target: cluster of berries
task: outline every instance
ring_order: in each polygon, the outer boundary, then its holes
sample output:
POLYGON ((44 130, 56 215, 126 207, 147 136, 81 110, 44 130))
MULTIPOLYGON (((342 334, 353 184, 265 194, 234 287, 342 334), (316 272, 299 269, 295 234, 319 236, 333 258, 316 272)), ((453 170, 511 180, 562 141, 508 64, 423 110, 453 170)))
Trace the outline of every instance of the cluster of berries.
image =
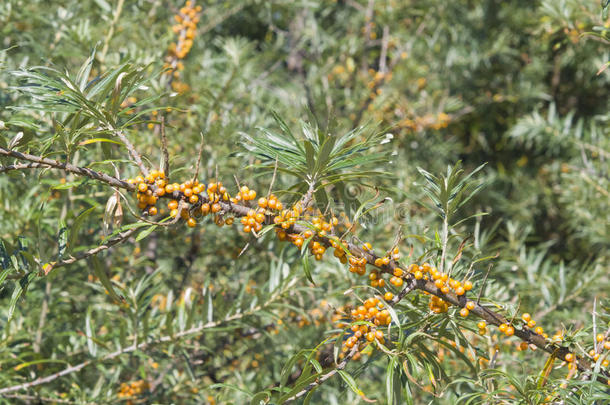
MULTIPOLYGON (((185 68, 181 61, 187 56, 193 46, 193 42, 196 32, 196 27, 200 18, 199 16, 202 10, 202 6, 195 6, 193 1, 187 0, 185 4, 174 17, 176 25, 172 26, 173 32, 178 35, 176 43, 171 43, 168 49, 168 54, 165 59, 165 63, 164 67, 168 69, 174 79, 180 78, 180 72, 185 68)), ((172 84, 173 91, 183 92, 189 88, 186 85, 175 80, 172 84)))
MULTIPOLYGON (((596 335, 596 347, 589 351, 589 355, 593 361, 597 362, 600 357, 600 352, 604 349, 610 352, 610 340, 607 339, 605 335, 600 333, 596 335)), ((610 360, 606 358, 602 360, 601 364, 604 368, 610 366, 610 360)), ((610 386, 610 379, 608 383, 610 386)), ((606 354, 606 356, 610 355, 610 354, 606 354)))
POLYGON ((127 180, 128 183, 136 185, 137 191, 138 208, 146 212, 152 216, 157 215, 158 211, 156 205, 158 198, 164 196, 166 192, 165 188, 166 184, 165 175, 163 171, 156 170, 152 170, 146 177, 138 176, 134 179, 127 180))
POLYGON ((127 399, 126 403, 129 404, 133 404, 133 401, 128 399, 142 394, 143 393, 150 388, 148 383, 144 380, 139 380, 129 383, 121 383, 118 394, 117 395, 119 399, 127 399))
MULTIPOLYGON (((385 304, 379 298, 371 297, 364 301, 363 304, 351 310, 350 315, 352 320, 357 322, 366 321, 374 325, 356 323, 349 328, 353 334, 344 341, 342 349, 342 357, 356 345, 361 352, 367 344, 376 341, 381 344, 385 343, 384 333, 379 327, 391 324, 391 316, 389 311, 385 308, 385 304)), ((388 295, 383 298, 393 298, 388 295)))

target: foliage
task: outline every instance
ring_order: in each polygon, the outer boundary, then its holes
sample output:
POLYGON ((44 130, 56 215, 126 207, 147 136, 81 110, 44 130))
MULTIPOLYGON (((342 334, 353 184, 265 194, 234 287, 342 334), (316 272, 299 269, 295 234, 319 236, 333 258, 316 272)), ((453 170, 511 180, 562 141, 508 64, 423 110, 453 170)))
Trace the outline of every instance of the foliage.
POLYGON ((608 402, 609 329, 610 133, 607 97, 610 87, 608 2, 567 0, 381 1, 237 1, 211 2, 94 0, 61 2, 6 0, 0 6, 0 400, 4 403, 64 402, 69 403, 281 403, 292 399, 312 403, 581 403, 608 402), (144 195, 160 184, 145 177, 164 168, 172 183, 198 179, 205 184, 197 200, 185 199, 184 188, 150 201, 144 195), (172 195, 181 200, 174 220, 165 206, 172 195), (356 312, 369 301, 374 309, 371 316, 356 312), (269 207, 270 200, 283 202, 285 211, 269 207), (437 286, 435 267, 448 278, 437 286), (202 218, 206 203, 215 220, 202 218))

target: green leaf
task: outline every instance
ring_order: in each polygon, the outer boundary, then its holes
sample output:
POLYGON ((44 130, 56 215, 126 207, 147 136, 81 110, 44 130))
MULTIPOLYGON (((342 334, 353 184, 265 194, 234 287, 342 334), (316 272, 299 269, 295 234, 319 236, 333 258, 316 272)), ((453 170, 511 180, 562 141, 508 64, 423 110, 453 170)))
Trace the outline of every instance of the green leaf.
POLYGON ((99 279, 101 283, 108 292, 109 296, 116 302, 119 303, 124 302, 124 299, 118 296, 115 291, 112 284, 109 279, 100 262, 97 256, 93 255, 90 259, 93 265, 93 269, 95 276, 99 279))
POLYGON ((24 295, 30 283, 36 276, 34 273, 29 273, 23 277, 16 283, 10 300, 5 329, 5 331, 8 327, 10 323, 13 318, 17 302, 20 297, 24 295))
POLYGON ((140 232, 136 238, 136 242, 138 242, 142 240, 151 234, 158 226, 159 225, 150 225, 149 227, 140 232))
POLYGON ((76 242, 78 237, 78 233, 84 221, 97 207, 96 204, 80 213, 74 221, 70 229, 68 240, 68 247, 69 251, 73 251, 76 246, 76 242))
POLYGON ((59 224, 59 229, 57 239, 58 248, 57 261, 61 260, 65 253, 66 253, 68 241, 68 233, 69 231, 67 227, 64 219, 60 219, 59 224))
POLYGON ((305 253, 302 257, 303 268, 306 276, 309 281, 313 284, 315 285, 315 283, 312 277, 311 272, 311 267, 310 263, 309 254, 305 253))
POLYGON ((338 373, 353 392, 360 396, 364 396, 364 393, 358 388, 354 379, 352 376, 343 370, 338 370, 338 373))

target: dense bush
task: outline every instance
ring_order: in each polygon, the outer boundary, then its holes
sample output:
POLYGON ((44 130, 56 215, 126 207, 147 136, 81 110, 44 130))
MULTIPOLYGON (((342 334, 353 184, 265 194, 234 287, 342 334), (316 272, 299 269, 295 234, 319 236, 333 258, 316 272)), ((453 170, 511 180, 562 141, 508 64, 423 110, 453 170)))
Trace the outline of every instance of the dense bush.
POLYGON ((397 1, 389 0, 212 2, 71 0, 63 2, 8 0, 0 4, 0 327, 0 397, 6 403, 281 403, 295 400, 316 403, 574 403, 610 402, 610 313, 608 308, 610 227, 610 133, 608 105, 610 24, 607 1, 547 0, 397 1))

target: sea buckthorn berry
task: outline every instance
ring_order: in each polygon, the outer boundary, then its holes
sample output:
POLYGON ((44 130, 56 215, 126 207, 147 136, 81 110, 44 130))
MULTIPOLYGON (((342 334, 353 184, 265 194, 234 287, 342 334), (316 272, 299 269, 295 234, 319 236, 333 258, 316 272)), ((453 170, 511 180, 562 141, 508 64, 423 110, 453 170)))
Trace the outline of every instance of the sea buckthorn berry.
POLYGON ((157 215, 158 211, 156 207, 152 206, 154 207, 149 207, 148 211, 149 215, 153 216, 157 215))
POLYGON ((455 291, 456 295, 460 296, 465 294, 465 289, 463 287, 459 287, 455 289, 455 291))
POLYGON ((206 203, 203 203, 201 207, 201 211, 203 215, 207 215, 210 211, 210 204, 206 203))
POLYGON ((195 204, 199 201, 199 197, 196 195, 194 194, 189 197, 189 201, 191 204, 195 204))
POLYGON ((369 242, 365 242, 367 243, 364 243, 362 248, 364 249, 362 250, 368 251, 372 250, 372 246, 369 242))
POLYGON ((195 227, 197 224, 197 222, 194 218, 190 217, 187 221, 187 225, 190 227, 195 227))
POLYGON ((534 329, 534 331, 535 333, 541 335, 545 332, 544 331, 542 327, 539 326, 534 329))
POLYGON ((481 335, 485 335, 487 333, 487 329, 486 328, 483 328, 479 329, 479 334, 481 335))
POLYGON ((384 334, 381 330, 377 330, 375 333, 375 335, 376 339, 381 340, 384 338, 384 334))
POLYGON ((213 205, 212 203, 211 209, 212 213, 216 213, 220 211, 221 209, 221 205, 218 203, 214 203, 213 205))
POLYGON ((479 329, 483 329, 487 327, 486 321, 483 320, 478 322, 477 326, 479 329))
POLYGON ((384 299, 387 301, 391 301, 394 297, 394 294, 391 292, 386 292, 384 295, 384 299))
POLYGON ((500 332, 505 333, 508 327, 508 324, 504 323, 503 323, 498 327, 500 331, 500 332))
POLYGON ((192 188, 187 188, 185 187, 183 191, 183 192, 186 197, 190 197, 193 195, 193 191, 192 188))
POLYGON ((476 306, 474 302, 472 301, 468 301, 466 304, 466 308, 469 310, 473 310, 475 307, 476 306))
POLYGON ((531 315, 529 313, 526 313, 522 314, 522 320, 526 322, 529 322, 531 319, 531 315))
POLYGON ((597 334, 596 339, 597 342, 602 342, 604 339, 604 335, 600 333, 601 334, 597 334))
POLYGON ((465 317, 467 317, 469 314, 469 310, 466 308, 462 308, 459 313, 460 313, 460 316, 465 317))
POLYGON ((564 358, 566 362, 572 362, 574 359, 574 355, 571 353, 567 353, 564 358))
POLYGON ((519 345, 519 349, 522 351, 526 351, 527 350, 529 346, 527 342, 521 342, 519 345))
POLYGON ((423 273, 420 271, 418 270, 414 272, 414 276, 416 280, 421 280, 423 277, 423 273))
POLYGON ((168 204, 168 209, 173 210, 178 208, 178 201, 176 200, 171 200, 168 204))
POLYGON ((514 335, 515 330, 513 326, 508 326, 505 332, 505 333, 507 336, 511 336, 514 335))
POLYGON ((472 282, 470 281, 465 281, 463 285, 463 287, 465 291, 468 291, 472 290, 473 286, 472 282))
POLYGON ((171 184, 169 184, 165 186, 165 192, 169 194, 173 193, 175 190, 173 185, 171 184))
POLYGON ((536 325, 536 321, 532 319, 531 320, 527 322, 527 325, 530 329, 535 327, 536 325))
POLYGON ((400 268, 395 268, 393 274, 397 277, 401 277, 404 273, 404 271, 400 268))
POLYGON ((138 186, 138 190, 141 192, 145 192, 147 191, 148 187, 145 183, 140 183, 138 186))
POLYGON ((609 350, 610 350, 610 341, 605 341, 603 345, 604 349, 609 350))
POLYGON ((177 217, 178 213, 178 210, 176 209, 171 209, 170 214, 171 217, 173 218, 177 217))
POLYGON ((447 284, 443 285, 440 289, 443 294, 446 294, 450 292, 450 288, 447 284))
POLYGON ((258 199, 258 203, 259 207, 264 208, 266 208, 268 204, 268 200, 266 198, 262 197, 258 199))

